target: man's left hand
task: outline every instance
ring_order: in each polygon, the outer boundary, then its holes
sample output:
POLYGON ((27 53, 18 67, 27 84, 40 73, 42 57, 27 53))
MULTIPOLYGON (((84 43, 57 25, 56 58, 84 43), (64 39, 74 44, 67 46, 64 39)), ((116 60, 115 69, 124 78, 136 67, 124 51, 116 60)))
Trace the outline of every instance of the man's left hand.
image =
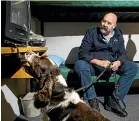
POLYGON ((122 63, 118 60, 116 61, 114 61, 111 66, 110 68, 114 71, 117 71, 119 67, 121 64, 122 63))

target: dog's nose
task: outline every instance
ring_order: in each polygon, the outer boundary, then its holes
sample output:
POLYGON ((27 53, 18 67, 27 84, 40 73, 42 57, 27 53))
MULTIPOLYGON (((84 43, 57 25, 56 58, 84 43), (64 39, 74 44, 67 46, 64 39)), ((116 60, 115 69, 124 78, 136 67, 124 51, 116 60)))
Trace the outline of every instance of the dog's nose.
POLYGON ((26 54, 26 55, 30 55, 31 53, 31 51, 27 51, 26 54))
POLYGON ((31 51, 29 51, 25 53, 26 56, 30 56, 35 53, 31 51))
POLYGON ((29 52, 24 53, 27 55, 29 55, 29 52))

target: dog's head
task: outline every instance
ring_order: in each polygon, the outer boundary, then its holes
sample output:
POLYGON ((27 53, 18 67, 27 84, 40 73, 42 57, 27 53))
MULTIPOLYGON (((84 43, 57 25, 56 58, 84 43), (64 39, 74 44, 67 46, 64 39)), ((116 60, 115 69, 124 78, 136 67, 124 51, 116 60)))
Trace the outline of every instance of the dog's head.
POLYGON ((28 62, 29 66, 25 65, 24 67, 27 73, 28 73, 34 77, 37 78, 39 78, 41 73, 42 73, 40 68, 39 63, 40 58, 39 54, 36 53, 32 51, 28 51, 30 52, 26 52, 24 55, 24 60, 25 58, 26 62, 28 62))
POLYGON ((40 78, 45 72, 46 71, 51 68, 51 70, 54 70, 55 67, 55 73, 56 71, 58 76, 59 72, 57 67, 56 69, 56 66, 54 62, 47 57, 45 56, 40 56, 34 52, 30 51, 30 52, 25 53, 24 57, 27 62, 28 62, 30 66, 28 70, 26 67, 26 69, 31 75, 37 77, 35 78, 40 78), (32 75, 33 74, 35 75, 32 75))
POLYGON ((31 64, 35 61, 35 59, 39 58, 40 56, 36 53, 32 51, 28 51, 30 52, 26 52, 24 56, 25 56, 25 60, 31 64))

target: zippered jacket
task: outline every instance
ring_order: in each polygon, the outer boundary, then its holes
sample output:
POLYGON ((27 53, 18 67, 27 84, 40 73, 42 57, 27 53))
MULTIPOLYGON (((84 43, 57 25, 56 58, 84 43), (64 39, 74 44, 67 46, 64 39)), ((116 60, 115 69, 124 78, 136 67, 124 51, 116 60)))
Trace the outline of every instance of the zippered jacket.
POLYGON ((99 27, 92 27, 88 29, 83 39, 80 48, 79 46, 79 51, 78 55, 79 59, 84 60, 88 62, 92 59, 107 60, 109 60, 111 62, 118 60, 120 60, 123 64, 127 59, 127 51, 125 49, 124 41, 122 33, 118 28, 115 28, 114 31, 115 32, 113 36, 110 39, 108 43, 107 43, 103 40, 104 38, 101 32, 99 27))

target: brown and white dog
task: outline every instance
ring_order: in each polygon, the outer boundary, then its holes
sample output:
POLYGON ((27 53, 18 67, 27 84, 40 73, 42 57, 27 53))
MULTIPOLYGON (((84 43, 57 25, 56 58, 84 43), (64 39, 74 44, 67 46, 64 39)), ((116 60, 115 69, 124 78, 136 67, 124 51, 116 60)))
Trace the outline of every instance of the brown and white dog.
POLYGON ((47 105, 50 101, 52 95, 52 91, 53 91, 53 95, 57 95, 62 92, 63 92, 63 88, 67 87, 67 84, 65 80, 61 74, 59 69, 53 61, 46 56, 40 56, 34 52, 30 51, 30 52, 25 53, 25 59, 29 64, 30 65, 29 69, 26 68, 29 73, 39 81, 40 85, 40 89, 35 96, 35 106, 39 108, 39 107, 43 107, 47 105), (53 88, 54 86, 55 88, 55 89, 53 88))
POLYGON ((43 108, 47 106, 53 107, 51 109, 47 110, 48 117, 49 117, 51 121, 110 121, 110 120, 106 118, 99 112, 94 109, 93 109, 88 105, 81 99, 76 91, 67 87, 67 84, 65 80, 60 73, 59 69, 56 67, 54 62, 47 57, 41 57, 35 53, 34 52, 30 52, 25 54, 25 58, 27 62, 29 62, 31 66, 30 67, 35 73, 37 77, 40 81, 41 83, 40 90, 36 93, 35 98, 35 106, 38 108, 43 108))

